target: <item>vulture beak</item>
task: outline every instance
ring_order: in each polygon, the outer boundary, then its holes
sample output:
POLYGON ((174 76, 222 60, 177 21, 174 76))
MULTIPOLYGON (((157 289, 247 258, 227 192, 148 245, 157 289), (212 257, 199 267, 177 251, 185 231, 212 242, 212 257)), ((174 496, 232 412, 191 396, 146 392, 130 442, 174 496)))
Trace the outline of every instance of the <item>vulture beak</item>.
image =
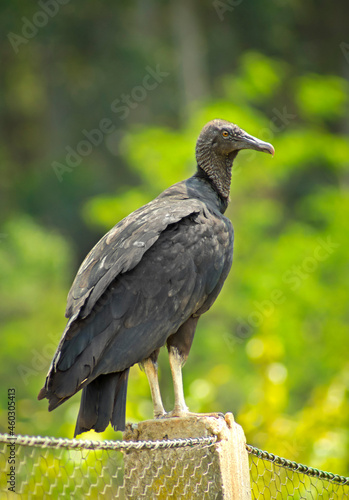
POLYGON ((250 149, 262 152, 266 152, 274 156, 275 151, 273 146, 269 143, 262 141, 242 130, 241 131, 241 135, 235 138, 239 145, 239 149, 250 149))

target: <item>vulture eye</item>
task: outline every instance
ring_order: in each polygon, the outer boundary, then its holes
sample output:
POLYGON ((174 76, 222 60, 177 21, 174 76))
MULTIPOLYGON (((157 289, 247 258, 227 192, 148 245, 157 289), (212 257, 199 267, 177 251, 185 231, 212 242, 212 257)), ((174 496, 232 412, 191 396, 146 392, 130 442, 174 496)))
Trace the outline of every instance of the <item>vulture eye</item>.
POLYGON ((222 133, 223 137, 228 137, 229 134, 228 131, 224 130, 222 133))

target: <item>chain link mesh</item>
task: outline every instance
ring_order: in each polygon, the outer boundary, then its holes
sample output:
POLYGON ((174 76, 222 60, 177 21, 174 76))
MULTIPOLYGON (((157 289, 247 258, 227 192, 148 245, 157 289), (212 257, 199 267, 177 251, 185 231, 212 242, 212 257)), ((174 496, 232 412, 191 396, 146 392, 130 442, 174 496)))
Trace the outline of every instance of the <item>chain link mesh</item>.
POLYGON ((169 498, 201 498, 206 499, 215 498, 215 481, 211 460, 207 460, 207 456, 213 453, 213 444, 217 440, 217 436, 189 439, 180 439, 157 441, 115 441, 89 441, 18 436, 0 435, 0 468, 2 472, 0 482, 0 499, 26 498, 35 499, 87 498, 94 499, 104 498, 109 499, 169 498), (10 469, 8 448, 15 440, 15 493, 8 490, 8 476, 10 469))
MULTIPOLYGON (((90 441, 18 436, 11 436, 3 434, 0 438, 0 467, 2 472, 0 480, 0 499, 26 498, 35 499, 87 498, 94 499, 124 499, 157 498, 208 499, 219 498, 220 485, 215 474, 215 461, 214 444, 217 440, 216 436, 198 438, 155 441, 90 441), (10 491, 10 447, 15 441, 15 492, 10 491)), ((349 478, 318 470, 299 464, 247 445, 250 461, 252 499, 349 499, 349 478)))
POLYGON ((250 471, 252 494, 252 498, 258 500, 287 499, 306 500, 311 499, 336 500, 349 498, 349 477, 340 476, 335 474, 317 469, 295 462, 286 459, 251 446, 247 445, 250 461, 250 471))

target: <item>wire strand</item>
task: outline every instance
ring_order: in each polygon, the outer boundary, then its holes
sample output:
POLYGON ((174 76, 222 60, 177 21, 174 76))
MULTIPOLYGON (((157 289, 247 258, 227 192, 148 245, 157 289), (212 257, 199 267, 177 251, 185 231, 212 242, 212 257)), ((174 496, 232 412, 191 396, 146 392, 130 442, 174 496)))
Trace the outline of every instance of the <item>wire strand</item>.
POLYGON ((349 477, 342 476, 333 473, 310 467, 300 463, 295 462, 266 451, 257 448, 247 444, 246 448, 249 453, 255 456, 260 459, 268 461, 278 466, 295 472, 304 474, 311 477, 315 477, 320 479, 324 479, 338 484, 345 485, 349 485, 349 477))

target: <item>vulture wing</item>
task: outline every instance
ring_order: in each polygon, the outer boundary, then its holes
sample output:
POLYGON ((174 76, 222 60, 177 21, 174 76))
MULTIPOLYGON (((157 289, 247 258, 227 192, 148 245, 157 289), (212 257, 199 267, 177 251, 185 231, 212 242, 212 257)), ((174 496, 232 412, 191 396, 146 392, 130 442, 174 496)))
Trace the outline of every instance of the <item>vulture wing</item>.
POLYGON ((159 204, 153 202, 132 214, 117 225, 97 244, 84 261, 70 292, 68 312, 71 316, 51 366, 46 385, 46 395, 50 400, 51 410, 101 375, 124 371, 134 364, 150 356, 152 352, 165 344, 168 337, 175 332, 192 315, 200 315, 208 309, 217 296, 230 269, 232 249, 232 229, 230 221, 217 212, 212 212, 199 200, 189 199, 169 204, 161 200, 159 204))
POLYGON ((66 318, 77 317, 86 317, 92 310, 97 301, 110 284, 117 276, 133 269, 141 260, 146 251, 156 242, 160 235, 169 225, 177 222, 191 214, 198 213, 202 207, 200 201, 192 200, 185 203, 181 200, 169 204, 167 198, 161 199, 157 198, 148 204, 135 211, 112 228, 91 250, 81 265, 68 295, 66 318))

